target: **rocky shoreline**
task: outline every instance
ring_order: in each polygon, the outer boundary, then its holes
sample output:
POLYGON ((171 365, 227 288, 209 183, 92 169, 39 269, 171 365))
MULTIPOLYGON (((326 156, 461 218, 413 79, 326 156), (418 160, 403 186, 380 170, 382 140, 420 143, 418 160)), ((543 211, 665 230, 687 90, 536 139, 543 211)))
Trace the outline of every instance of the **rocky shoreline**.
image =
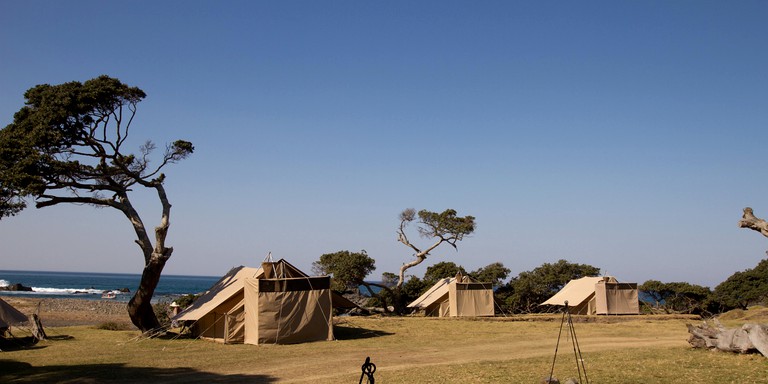
POLYGON ((124 324, 130 324, 125 302, 102 300, 69 299, 51 298, 35 298, 12 296, 0 296, 4 300, 29 317, 33 313, 37 313, 45 327, 53 327, 83 325, 97 325, 108 322, 112 322, 124 324))

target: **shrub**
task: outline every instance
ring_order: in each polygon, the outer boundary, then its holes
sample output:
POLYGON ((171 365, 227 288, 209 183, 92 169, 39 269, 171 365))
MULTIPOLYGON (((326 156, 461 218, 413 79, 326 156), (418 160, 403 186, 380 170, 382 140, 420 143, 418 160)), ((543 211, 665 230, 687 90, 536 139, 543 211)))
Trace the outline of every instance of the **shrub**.
POLYGON ((104 330, 117 331, 121 331, 128 330, 131 328, 128 324, 109 321, 110 322, 105 322, 100 324, 96 326, 96 329, 104 330))

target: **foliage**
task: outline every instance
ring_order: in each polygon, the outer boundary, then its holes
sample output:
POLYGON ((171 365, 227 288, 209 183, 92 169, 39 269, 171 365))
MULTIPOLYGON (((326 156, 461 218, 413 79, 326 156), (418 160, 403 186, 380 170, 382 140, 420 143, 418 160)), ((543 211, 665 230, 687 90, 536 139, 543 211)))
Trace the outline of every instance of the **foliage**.
POLYGON ((163 161, 160 166, 150 170, 148 156, 155 147, 153 143, 147 142, 142 146, 140 156, 121 153, 137 104, 147 95, 139 88, 127 86, 116 79, 102 76, 82 83, 72 82, 54 86, 45 84, 34 87, 25 93, 26 103, 14 116, 14 121, 0 132, 0 179, 3 205, 0 217, 12 215, 27 206, 24 197, 35 197, 37 208, 67 202, 120 207, 119 197, 135 184, 151 184, 148 178, 157 177, 160 183, 163 177, 158 171, 163 165, 185 159, 193 150, 191 143, 180 140, 167 147, 163 161), (124 108, 130 111, 129 116, 123 116, 124 108), (115 130, 106 129, 114 124, 115 130))
POLYGON ((506 284, 497 289, 496 296, 503 304, 502 308, 505 312, 514 313, 535 313, 548 310, 539 305, 556 293, 571 280, 583 277, 599 275, 600 269, 586 264, 571 263, 565 260, 560 260, 554 264, 546 263, 530 271, 523 272, 506 284))
POLYGON ((104 330, 117 331, 122 331, 129 330, 130 328, 128 324, 110 321, 108 322, 101 323, 96 326, 96 329, 104 330))
POLYGON ((364 249, 359 252, 351 252, 346 250, 342 250, 334 253, 330 253, 321 255, 319 261, 313 262, 313 269, 316 273, 324 275, 331 275, 333 278, 333 289, 338 291, 355 290, 364 282, 365 277, 369 275, 375 268, 375 260, 368 255, 364 249))
POLYGON ((453 277, 458 273, 467 274, 463 267, 452 262, 439 262, 428 267, 425 272, 423 279, 424 285, 428 288, 435 284, 438 280, 449 277, 453 277))
POLYGON ((420 224, 418 227, 418 231, 421 236, 425 238, 438 238, 450 244, 455 248, 457 242, 463 240, 464 236, 468 235, 474 232, 476 225, 474 216, 459 217, 454 209, 447 209, 440 213, 432 212, 425 210, 421 210, 417 213, 420 219, 420 224))
POLYGON ((160 327, 167 327, 171 325, 171 309, 169 301, 162 300, 152 305, 155 315, 158 320, 160 327))
POLYGON ((499 262, 496 262, 469 273, 469 276, 480 282, 491 282, 494 288, 502 285, 504 280, 506 280, 510 272, 509 268, 504 267, 503 263, 499 262))
POLYGON ((713 300, 722 305, 724 310, 736 308, 745 309, 750 306, 759 304, 768 305, 768 259, 763 259, 754 269, 748 269, 742 272, 736 272, 714 289, 713 296, 713 300))
POLYGON ((175 301, 180 308, 184 309, 190 306, 196 300, 199 298, 199 295, 193 294, 187 294, 177 298, 175 301))
POLYGON ((397 274, 389 272, 383 272, 381 276, 382 281, 383 285, 389 287, 393 287, 397 284, 398 276, 397 274))
POLYGON ((684 282, 663 283, 656 280, 648 280, 637 288, 641 291, 644 292, 646 296, 652 298, 656 307, 668 313, 704 314, 712 312, 711 290, 709 288, 684 282))
POLYGON ((0 218, 15 215, 25 208, 27 199, 34 199, 37 208, 66 203, 115 208, 124 214, 132 225, 145 261, 139 288, 129 302, 128 311, 134 324, 144 332, 158 326, 151 307, 151 299, 166 261, 170 258, 173 248, 164 246, 169 225, 170 207, 164 186, 165 175, 159 171, 167 165, 178 162, 193 153, 194 147, 189 141, 179 140, 167 146, 158 164, 150 167, 150 155, 157 147, 149 140, 139 147, 139 154, 126 153, 124 149, 138 104, 146 95, 141 89, 123 84, 117 79, 101 76, 83 83, 73 82, 56 85, 42 84, 29 89, 25 94, 25 106, 15 113, 13 122, 0 131, 0 218), (129 199, 129 192, 138 186, 154 189, 162 205, 161 224, 155 228, 154 245, 139 215, 129 199))

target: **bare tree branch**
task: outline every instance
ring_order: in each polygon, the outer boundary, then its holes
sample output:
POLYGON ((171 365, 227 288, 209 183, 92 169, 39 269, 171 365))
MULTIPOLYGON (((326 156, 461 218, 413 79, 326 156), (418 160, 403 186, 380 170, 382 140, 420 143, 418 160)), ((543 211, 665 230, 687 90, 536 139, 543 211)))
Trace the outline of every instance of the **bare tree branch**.
POLYGON ((752 208, 746 207, 743 211, 743 215, 742 219, 738 223, 739 228, 748 228, 759 232, 768 238, 768 222, 762 219, 758 218, 754 216, 752 208))

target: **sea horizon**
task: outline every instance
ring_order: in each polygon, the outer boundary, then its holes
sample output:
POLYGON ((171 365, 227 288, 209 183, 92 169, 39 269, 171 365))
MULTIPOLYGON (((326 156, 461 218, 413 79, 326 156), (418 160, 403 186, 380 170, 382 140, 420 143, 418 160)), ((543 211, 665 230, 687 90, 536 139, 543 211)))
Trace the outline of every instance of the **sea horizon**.
MULTIPOLYGON (((97 300, 105 299, 117 301, 128 301, 133 295, 138 287, 142 274, 126 273, 55 271, 14 270, 0 270, 0 286, 8 286, 14 284, 20 284, 26 287, 32 288, 32 291, 0 291, 0 296, 35 297, 70 298, 76 299, 97 300), (104 294, 114 294, 114 298, 110 297, 104 294)), ((180 275, 162 274, 152 301, 171 300, 176 297, 192 294, 198 294, 206 291, 222 277, 219 276, 180 275)))

